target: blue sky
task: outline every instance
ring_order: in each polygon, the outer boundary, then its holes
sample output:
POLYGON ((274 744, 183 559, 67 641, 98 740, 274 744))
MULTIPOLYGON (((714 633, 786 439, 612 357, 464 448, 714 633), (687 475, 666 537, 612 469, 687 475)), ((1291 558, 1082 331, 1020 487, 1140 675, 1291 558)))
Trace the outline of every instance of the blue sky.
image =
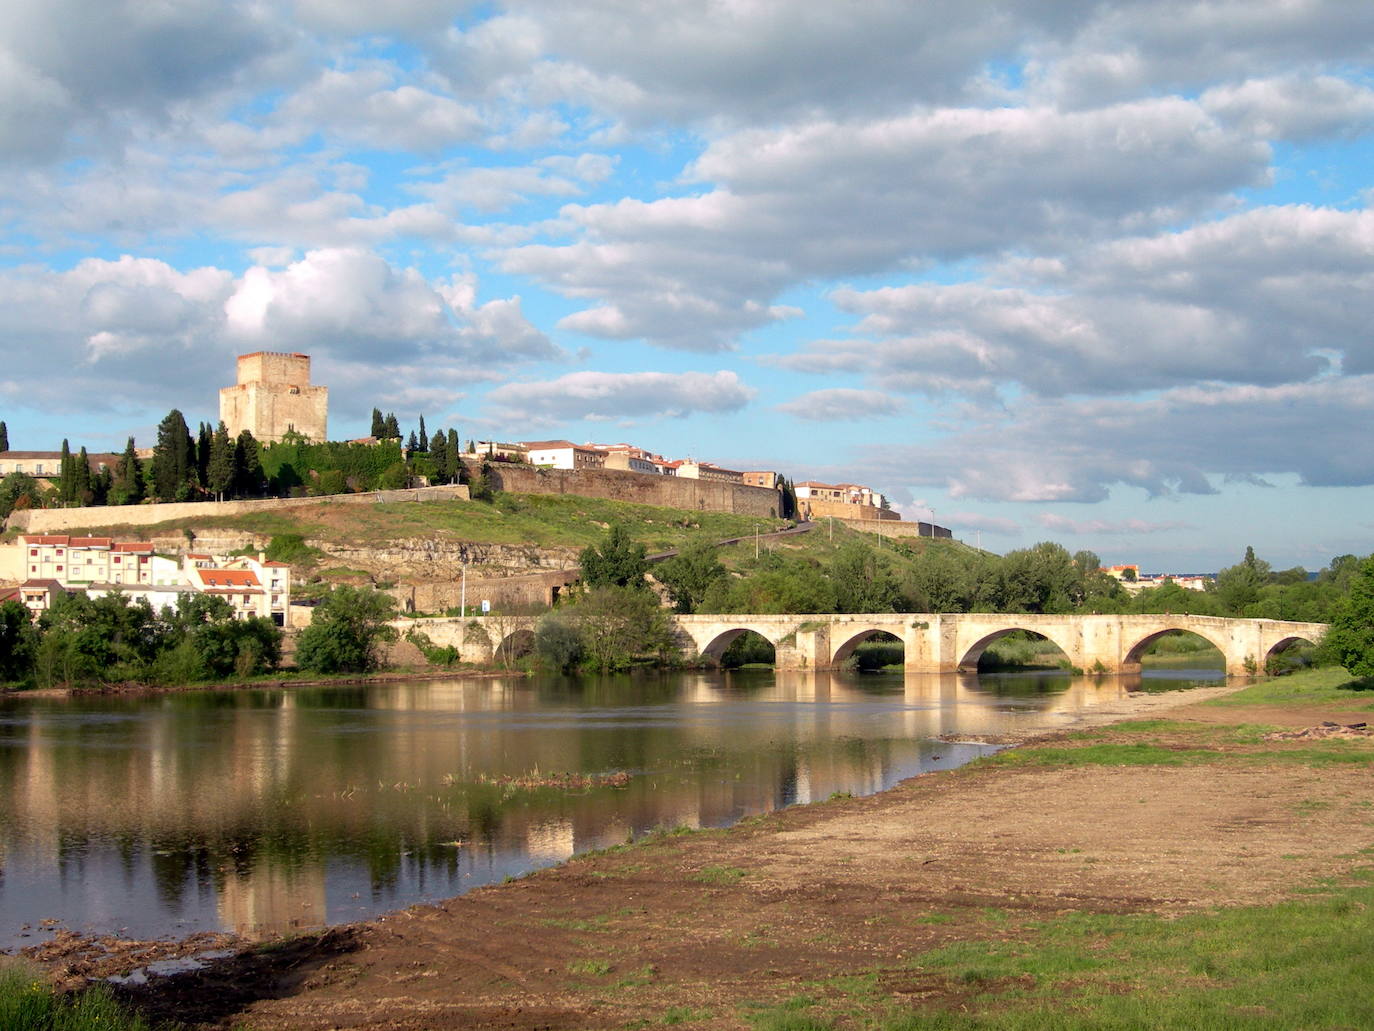
POLYGON ((119 448, 130 433, 145 445, 168 408, 210 421, 237 352, 305 350, 331 394, 331 436, 363 435, 373 406, 477 438, 630 441, 669 455, 875 486, 909 517, 935 520, 999 553, 1047 538, 1156 571, 1210 570, 1237 561, 1248 544, 1279 568, 1374 551, 1374 217, 1369 208, 1374 149, 1374 5, 1317 0, 786 3, 736 0, 456 3, 433 0, 263 2, 19 0, 0 14, 0 413, 15 449, 119 448))

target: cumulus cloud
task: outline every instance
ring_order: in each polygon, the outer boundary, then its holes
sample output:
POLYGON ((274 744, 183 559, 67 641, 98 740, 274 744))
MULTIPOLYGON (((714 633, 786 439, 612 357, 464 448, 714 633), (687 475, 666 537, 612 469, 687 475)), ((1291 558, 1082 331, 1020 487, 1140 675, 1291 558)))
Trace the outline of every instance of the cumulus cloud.
POLYGON ((1243 126, 1250 132, 1262 138, 1303 142, 1334 136, 1351 136, 1368 132, 1374 124, 1374 90, 1328 75, 1309 77, 1288 76, 1265 79, 1251 79, 1239 84, 1226 84, 1207 90, 1201 97, 1201 105, 1220 119, 1243 126))
POLYGON ((289 45, 289 34, 254 3, 193 0, 164 5, 128 0, 88 3, 77 0, 48 0, 42 3, 21 1, 7 5, 0 19, 0 135, 0 158, 25 161, 57 158, 79 132, 86 147, 107 133, 121 140, 129 133, 129 119, 162 125, 196 98, 227 87, 289 45))
POLYGON ((1214 479, 1259 473, 1296 475, 1304 484, 1316 486, 1357 486, 1374 484, 1374 443, 1366 429, 1374 394, 1374 376, 1366 375, 1268 387, 1210 384, 1182 387, 1143 399, 1025 400, 1002 412, 986 412, 931 445, 876 447, 858 458, 878 479, 915 486, 941 486, 954 497, 1023 502, 1098 502, 1106 499, 1114 485, 1135 487, 1154 495, 1217 493, 1214 479), (1314 446, 1316 441, 1340 441, 1340 447, 1314 446))
POLYGON ((785 287, 812 279, 879 272, 906 262, 959 259, 1018 246, 1044 245, 1175 220, 1213 203, 1230 189, 1260 181, 1268 155, 1264 148, 1215 124, 1196 104, 1174 98, 1138 102, 1096 111, 1065 114, 1048 109, 920 111, 881 121, 811 123, 796 129, 745 131, 712 143, 688 171, 691 177, 721 184, 697 196, 564 207, 561 218, 582 237, 568 246, 536 244, 512 249, 502 257, 506 271, 535 277, 568 296, 601 302, 565 320, 565 328, 615 339, 641 338, 666 347, 702 351, 728 349, 736 335, 782 317, 771 301, 785 287))
POLYGON ((586 419, 598 420, 643 417, 682 418, 694 413, 723 413, 739 411, 757 394, 731 371, 671 373, 657 372, 616 373, 587 371, 568 374, 552 381, 507 384, 488 392, 488 404, 498 418, 510 423, 525 421, 545 424, 586 419))
POLYGON ((1062 259, 1007 262, 992 273, 992 283, 921 284, 864 291, 838 289, 832 297, 839 308, 859 316, 850 339, 818 340, 797 354, 773 357, 772 362, 809 372, 861 372, 883 387, 932 394, 948 391, 986 397, 1011 384, 1045 395, 1130 393, 1201 381, 1272 384, 1306 380, 1339 367, 1348 372, 1374 372, 1374 351, 1366 328, 1374 316, 1374 212, 1291 207, 1259 209, 1179 232, 1113 241, 1067 254, 1062 259), (1020 281, 1026 285, 994 285, 997 279, 1020 281))
POLYGON ((502 374, 528 362, 564 357, 522 314, 519 297, 476 302, 476 280, 469 276, 431 284, 412 269, 398 269, 369 251, 320 249, 282 268, 252 267, 237 279, 228 271, 208 266, 183 272, 159 260, 124 257, 116 261, 86 259, 65 273, 32 266, 0 272, 0 333, 8 340, 7 375, 32 383, 24 402, 56 411, 103 409, 114 403, 178 406, 210 417, 217 408, 215 389, 231 381, 233 354, 251 349, 296 350, 312 353, 339 401, 352 402, 351 383, 363 399, 409 384, 447 385, 451 396, 468 380, 502 374))
POLYGON ((808 393, 786 403, 778 405, 778 409, 800 419, 818 421, 845 421, 881 418, 901 412, 905 406, 903 401, 880 391, 842 388, 833 388, 808 393))

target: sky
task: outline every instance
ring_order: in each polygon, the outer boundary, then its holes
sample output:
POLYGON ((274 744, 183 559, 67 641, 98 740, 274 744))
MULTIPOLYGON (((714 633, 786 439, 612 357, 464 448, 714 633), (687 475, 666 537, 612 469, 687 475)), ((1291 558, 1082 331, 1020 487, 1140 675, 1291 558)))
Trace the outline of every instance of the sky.
POLYGON ((965 541, 999 553, 1048 540, 1158 572, 1211 571, 1239 560, 1248 544, 1277 568, 1320 568, 1337 554, 1374 552, 1374 5, 1360 0, 866 0, 862 4, 805 0, 517 0, 471 3, 430 0, 8 0, 0 9, 0 401, 12 449, 121 450, 129 434, 148 447, 168 409, 213 422, 237 354, 261 349, 310 353, 314 382, 330 387, 330 436, 366 435, 372 408, 476 438, 629 442, 671 456, 877 488, 908 518, 934 519, 965 541))

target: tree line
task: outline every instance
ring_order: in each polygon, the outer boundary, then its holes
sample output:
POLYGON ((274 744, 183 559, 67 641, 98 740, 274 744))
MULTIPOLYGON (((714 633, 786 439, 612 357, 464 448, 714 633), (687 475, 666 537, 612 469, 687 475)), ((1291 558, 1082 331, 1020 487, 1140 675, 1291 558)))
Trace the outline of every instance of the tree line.
MULTIPOLYGON (((406 487, 420 478, 431 484, 468 483, 470 478, 456 430, 438 430, 421 445, 425 419, 420 418, 421 437, 412 431, 409 448, 403 447, 393 414, 383 421, 388 435, 373 443, 313 442, 289 432, 281 442, 261 443, 246 429, 232 437, 223 421, 216 426, 202 422, 193 436, 183 414, 174 408, 158 425, 156 443, 148 460, 140 459, 133 437, 115 463, 94 469, 85 447, 73 454, 68 440, 63 439, 56 475, 46 489, 36 476, 13 472, 0 479, 0 520, 16 509, 140 504, 145 501, 172 502, 233 500, 334 494, 406 487)), ((473 493, 490 492, 484 475, 473 493)), ((7 450, 7 434, 0 425, 0 450, 7 450)))

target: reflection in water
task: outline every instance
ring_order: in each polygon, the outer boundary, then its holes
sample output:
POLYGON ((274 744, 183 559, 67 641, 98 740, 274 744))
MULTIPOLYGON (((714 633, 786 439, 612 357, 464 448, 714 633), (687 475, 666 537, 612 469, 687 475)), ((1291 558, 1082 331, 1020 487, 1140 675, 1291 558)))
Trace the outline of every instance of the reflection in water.
POLYGON ((1138 688, 1138 678, 1076 678, 1065 675, 860 675, 764 672, 590 679, 479 679, 303 689, 184 693, 143 698, 19 699, 0 707, 0 947, 29 943, 20 928, 53 917, 77 928, 145 936, 223 928, 256 935, 353 920, 427 899, 446 897, 665 826, 723 826, 753 814, 842 792, 869 794, 921 771, 955 766, 986 751, 984 746, 935 741, 939 735, 1006 734, 1063 722, 1138 688), (630 772, 628 787, 597 786, 570 791, 547 783, 557 773, 603 774, 630 772))

